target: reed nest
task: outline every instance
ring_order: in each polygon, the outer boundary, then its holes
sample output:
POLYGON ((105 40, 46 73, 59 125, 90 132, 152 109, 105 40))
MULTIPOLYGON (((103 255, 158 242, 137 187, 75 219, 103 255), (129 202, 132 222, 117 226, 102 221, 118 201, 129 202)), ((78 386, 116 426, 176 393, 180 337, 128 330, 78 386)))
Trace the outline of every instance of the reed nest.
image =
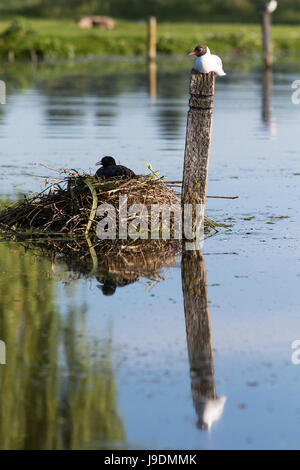
MULTIPOLYGON (((96 215, 98 206, 105 203, 115 207, 117 218, 117 235, 119 227, 119 196, 127 196, 127 205, 142 204, 150 211, 153 204, 180 204, 171 182, 167 183, 161 178, 151 176, 140 176, 130 179, 123 179, 99 180, 87 174, 80 174, 72 170, 65 170, 60 173, 58 178, 52 178, 44 191, 40 193, 32 194, 4 208, 0 215, 0 223, 1 239, 11 239, 38 244, 68 258, 74 257, 84 261, 87 255, 92 253, 96 260, 101 255, 106 257, 114 255, 126 254, 143 255, 147 252, 160 252, 164 258, 181 251, 181 240, 165 239, 152 240, 150 236, 151 230, 149 221, 149 239, 132 239, 120 240, 117 236, 116 240, 101 240, 97 238, 96 229, 99 220, 96 215)), ((205 232, 209 233, 216 230, 213 222, 205 218, 205 232)), ((174 228, 174 221, 171 216, 170 225, 171 235, 174 228)))

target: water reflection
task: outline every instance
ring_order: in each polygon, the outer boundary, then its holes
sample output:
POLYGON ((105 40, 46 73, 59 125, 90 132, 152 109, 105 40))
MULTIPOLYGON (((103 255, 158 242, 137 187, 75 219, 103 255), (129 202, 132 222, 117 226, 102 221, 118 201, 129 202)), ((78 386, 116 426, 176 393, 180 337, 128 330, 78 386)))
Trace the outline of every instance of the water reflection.
MULTIPOLYGON (((173 267, 180 250, 177 242, 172 243, 167 247, 149 251, 138 249, 134 250, 134 245, 129 252, 124 251, 118 255, 115 252, 104 256, 103 252, 97 253, 95 249, 91 246, 85 251, 82 257, 77 251, 63 253, 63 241, 59 245, 61 249, 58 258, 56 253, 49 251, 49 243, 46 251, 42 246, 39 252, 48 257, 59 266, 63 263, 63 275, 65 279, 94 278, 97 282, 97 286, 104 296, 113 296, 118 288, 128 286, 138 281, 142 278, 146 278, 151 282, 155 282, 162 279, 161 270, 173 267)), ((62 280, 59 275, 55 279, 62 280)), ((58 244, 55 244, 57 250, 58 244)), ((59 274, 62 271, 58 269, 59 274)))
POLYGON ((149 61, 148 64, 149 87, 149 94, 150 98, 153 103, 156 101, 157 95, 157 63, 154 61, 149 61))
MULTIPOLYGON (((31 248, 28 252, 21 245, 1 243, 0 248, 0 271, 6 274, 0 278, 0 338, 5 338, 7 349, 7 366, 1 368, 0 384, 1 402, 0 440, 2 449, 49 449, 118 448, 123 446, 125 441, 125 430, 117 411, 116 388, 112 365, 110 332, 106 328, 102 344, 90 337, 86 329, 87 307, 85 303, 71 302, 64 316, 54 301, 55 281, 93 277, 98 282, 97 286, 104 296, 113 296, 117 289, 135 283, 143 276, 155 281, 160 279, 160 269, 175 265, 176 253, 167 256, 148 254, 101 258, 97 260, 85 258, 84 264, 70 258, 70 265, 65 264, 68 259, 54 254, 48 260, 38 244, 34 253, 31 248)), ((222 417, 226 398, 217 396, 214 375, 214 364, 212 338, 207 288, 205 262, 201 252, 183 252, 182 261, 182 281, 188 350, 189 356, 192 397, 200 429, 210 429, 213 423, 222 417)))
POLYGON ((89 336, 86 327, 88 310, 85 302, 71 302, 65 315, 55 303, 55 281, 72 281, 82 278, 94 277, 103 295, 112 296, 118 288, 127 286, 146 276, 153 282, 160 279, 160 268, 174 266, 176 253, 141 253, 124 256, 94 259, 95 253, 81 261, 75 257, 69 258, 70 264, 66 265, 68 257, 45 251, 40 244, 30 243, 29 250, 20 244, 1 242, 0 247, 0 272, 5 274, 0 277, 0 338, 5 338, 7 366, 0 368, 0 394, 2 398, 0 404, 0 449, 52 449, 119 448, 125 445, 125 429, 117 411, 116 388, 112 364, 112 343, 110 331, 104 328, 102 342, 89 336))
POLYGON ((266 125, 269 130, 270 136, 276 136, 277 129, 276 128, 276 124, 272 116, 272 105, 273 83, 273 72, 270 68, 268 69, 264 69, 263 73, 262 88, 262 117, 263 121, 266 125))
POLYGON ((63 316, 54 300, 54 284, 51 272, 51 263, 43 258, 37 258, 17 245, 0 243, 0 272, 5 274, 0 276, 0 338, 5 338, 7 365, 0 368, 0 448, 5 449, 75 449, 110 446, 114 448, 121 446, 125 439, 125 432, 117 410, 115 382, 111 362, 111 341, 109 331, 105 331, 105 340, 102 345, 94 342, 88 337, 85 328, 86 306, 71 303, 66 316, 63 316))
POLYGON ((194 405, 198 420, 197 426, 201 429, 210 429, 213 423, 221 418, 223 413, 226 400, 226 397, 218 397, 216 391, 216 387, 214 375, 214 359, 210 316, 208 298, 206 268, 204 259, 200 251, 184 251, 182 258, 182 284, 184 299, 184 304, 188 350, 190 365, 190 369, 192 396, 194 405))

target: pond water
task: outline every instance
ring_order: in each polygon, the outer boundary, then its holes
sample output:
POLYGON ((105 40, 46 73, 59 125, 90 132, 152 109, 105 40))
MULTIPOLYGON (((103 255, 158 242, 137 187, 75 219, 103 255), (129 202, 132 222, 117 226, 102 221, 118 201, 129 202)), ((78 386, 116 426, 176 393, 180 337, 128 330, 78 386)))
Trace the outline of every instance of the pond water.
MULTIPOLYGON (((1 242, 0 247, 0 337, 6 347, 6 365, 0 365, 0 449, 55 449, 64 448, 189 449, 300 448, 300 366, 292 363, 292 342, 300 339, 300 221, 299 106, 292 103, 292 82, 300 77, 300 69, 274 67, 273 75, 264 78, 259 68, 227 63, 227 77, 217 80, 208 195, 239 196, 236 200, 208 199, 207 216, 224 224, 217 235, 206 240, 198 265, 193 266, 175 259, 149 279, 141 274, 119 280, 107 296, 101 276, 84 277, 60 263, 54 263, 13 243, 1 242), (204 290, 202 302, 191 307, 186 278, 194 274, 204 290), (203 322, 201 329, 193 328, 193 307, 203 322)), ((15 199, 18 194, 43 187, 43 177, 53 174, 38 162, 53 168, 73 168, 93 171, 100 156, 111 153, 138 173, 146 172, 145 161, 169 179, 181 180, 182 174, 190 63, 158 63, 157 96, 150 96, 147 67, 143 63, 99 60, 89 63, 46 65, 35 68, 23 65, 0 67, 7 84, 7 105, 0 105, 0 193, 2 199, 15 199)))

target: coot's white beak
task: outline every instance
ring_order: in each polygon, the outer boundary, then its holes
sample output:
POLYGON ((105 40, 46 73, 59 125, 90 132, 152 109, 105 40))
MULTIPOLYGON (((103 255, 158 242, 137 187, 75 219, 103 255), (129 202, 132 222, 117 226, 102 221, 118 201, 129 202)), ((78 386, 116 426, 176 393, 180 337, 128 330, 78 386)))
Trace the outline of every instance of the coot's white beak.
POLYGON ((102 165, 102 161, 100 161, 96 163, 96 166, 98 166, 102 165))

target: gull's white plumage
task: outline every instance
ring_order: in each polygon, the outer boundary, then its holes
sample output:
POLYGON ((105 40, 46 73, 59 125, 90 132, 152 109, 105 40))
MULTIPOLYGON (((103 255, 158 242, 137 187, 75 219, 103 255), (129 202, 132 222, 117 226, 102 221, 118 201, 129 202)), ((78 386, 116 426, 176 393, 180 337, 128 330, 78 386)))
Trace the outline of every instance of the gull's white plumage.
POLYGON ((276 0, 273 0, 269 1, 266 5, 266 10, 270 13, 272 13, 277 9, 278 3, 276 0))
POLYGON ((196 57, 193 68, 201 73, 205 73, 214 72, 219 76, 225 76, 226 74, 223 69, 223 66, 221 58, 215 55, 211 54, 210 50, 207 46, 207 51, 205 55, 203 55, 200 57, 196 57))

